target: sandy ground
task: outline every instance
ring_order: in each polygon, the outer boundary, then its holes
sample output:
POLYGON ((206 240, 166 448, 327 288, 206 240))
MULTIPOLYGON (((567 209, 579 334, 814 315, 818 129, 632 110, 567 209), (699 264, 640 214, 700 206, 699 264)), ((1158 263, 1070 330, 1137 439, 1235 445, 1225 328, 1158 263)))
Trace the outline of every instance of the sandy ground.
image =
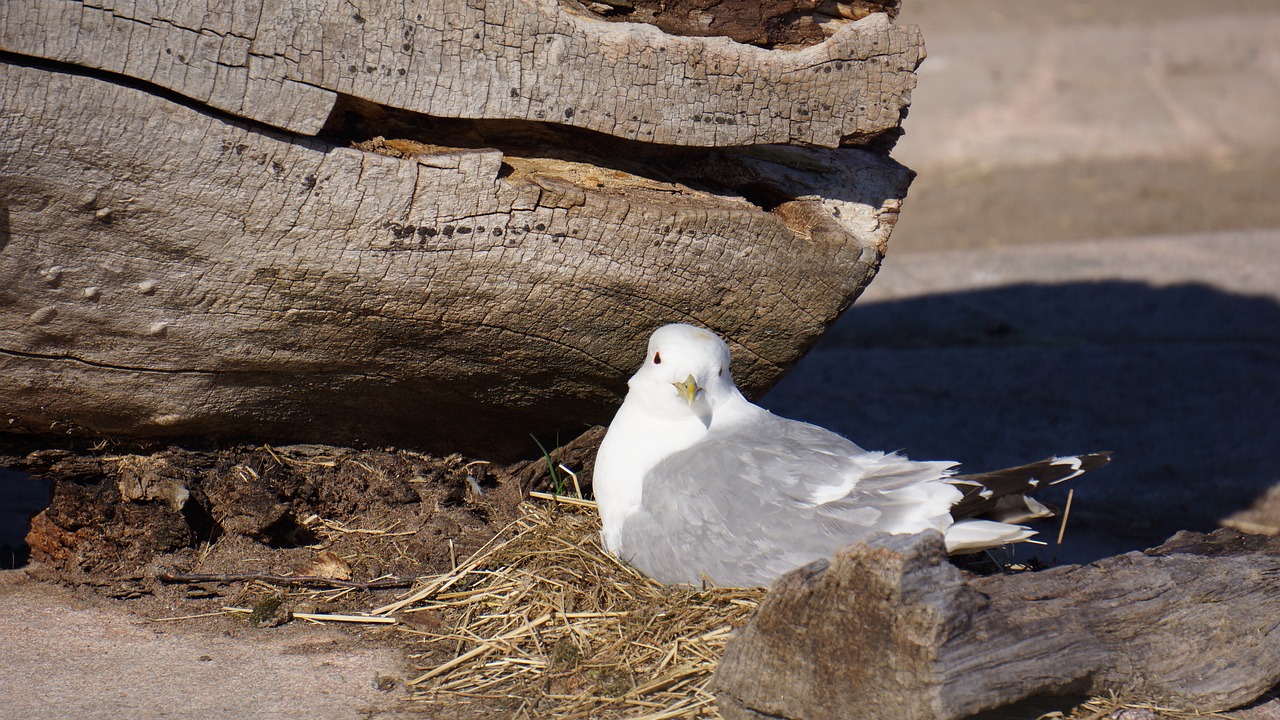
POLYGON ((0 718, 235 718, 258 720, 291 717, 328 718, 397 718, 397 689, 404 679, 406 663, 399 651, 364 640, 344 630, 293 623, 264 633, 247 626, 236 632, 225 624, 147 622, 94 596, 82 595, 31 580, 20 570, 0 571, 0 637, 5 638, 0 656, 0 718))
POLYGON ((974 248, 1280 226, 1280 203, 1275 189, 1280 179, 1280 7, 1267 0, 1147 0, 1028 3, 1012 0, 906 0, 899 20, 920 25, 929 51, 895 157, 919 173, 891 243, 893 255, 939 249, 974 248))
MULTIPOLYGON (((1063 559, 1082 560, 1157 543, 1178 527, 1206 529, 1280 479, 1275 461, 1280 451, 1280 206, 1280 6, 1270 0, 1145 0, 1026 3, 1021 0, 907 0, 901 20, 922 25, 930 51, 896 157, 919 172, 881 274, 862 300, 766 400, 777 411, 830 426, 869 447, 905 450, 915 458, 957 458, 972 468, 991 468, 1061 452, 1115 450, 1114 465, 1080 482, 1063 559)), ((377 690, 378 677, 403 677, 402 657, 348 632, 293 624, 255 633, 251 642, 220 625, 152 623, 106 601, 31 582, 19 571, 0 572, 0 718, 152 718, 387 717, 400 713, 401 689, 377 690)), ((4 512, 21 515, 23 498, 13 494, 4 512)), ((38 505, 42 489, 28 489, 25 500, 38 505)))

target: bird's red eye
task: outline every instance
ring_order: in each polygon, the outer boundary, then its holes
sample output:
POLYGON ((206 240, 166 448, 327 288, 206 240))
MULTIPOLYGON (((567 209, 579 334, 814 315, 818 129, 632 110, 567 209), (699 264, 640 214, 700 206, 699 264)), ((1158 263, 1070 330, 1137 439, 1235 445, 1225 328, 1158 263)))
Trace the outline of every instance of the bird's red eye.
POLYGON ((653 360, 654 364, 661 364, 662 361, 659 353, 655 352, 655 354, 653 360))

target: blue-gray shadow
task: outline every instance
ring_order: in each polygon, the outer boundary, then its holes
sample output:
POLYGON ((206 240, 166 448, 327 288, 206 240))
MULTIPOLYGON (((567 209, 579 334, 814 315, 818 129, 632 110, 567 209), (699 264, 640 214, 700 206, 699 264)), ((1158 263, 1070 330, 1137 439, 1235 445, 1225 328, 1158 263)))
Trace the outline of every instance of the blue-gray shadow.
MULTIPOLYGON (((869 449, 901 450, 915 459, 958 459, 967 470, 995 469, 1052 455, 1097 450, 1115 451, 1112 465, 1072 483, 1077 490, 1059 561, 1079 562, 1156 545, 1179 529, 1210 531, 1227 515, 1245 508, 1280 478, 1280 306, 1269 298, 1235 295, 1195 283, 1161 288, 1127 281, 1049 285, 1020 285, 856 305, 761 403, 780 414, 824 425, 869 449)), ((1046 497, 1061 505, 1066 489, 1052 488, 1046 497)), ((1052 541, 1058 530, 1052 520, 1041 536, 1052 541)))
POLYGON ((50 501, 51 484, 48 480, 32 477, 24 473, 0 468, 0 524, 0 570, 18 568, 27 564, 30 554, 26 539, 32 517, 48 506, 50 501))

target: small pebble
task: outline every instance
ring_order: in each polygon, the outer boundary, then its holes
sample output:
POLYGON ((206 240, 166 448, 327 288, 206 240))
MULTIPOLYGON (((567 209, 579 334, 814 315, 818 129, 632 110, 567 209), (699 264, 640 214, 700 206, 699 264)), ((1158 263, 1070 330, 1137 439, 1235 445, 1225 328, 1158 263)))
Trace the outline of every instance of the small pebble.
POLYGON ((384 692, 392 690, 397 686, 398 682, 395 677, 380 675, 375 675, 374 687, 378 690, 384 692))

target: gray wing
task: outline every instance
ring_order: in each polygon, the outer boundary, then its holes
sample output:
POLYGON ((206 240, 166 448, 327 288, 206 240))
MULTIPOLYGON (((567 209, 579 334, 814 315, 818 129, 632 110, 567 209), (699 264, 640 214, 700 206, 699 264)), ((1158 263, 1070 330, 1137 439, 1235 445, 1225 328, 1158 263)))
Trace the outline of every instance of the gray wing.
POLYGON ((721 586, 766 586, 783 573, 819 559, 830 557, 836 549, 875 532, 914 532, 925 528, 962 496, 958 490, 939 480, 954 463, 940 462, 913 462, 900 455, 866 451, 844 438, 819 427, 762 413, 759 419, 728 432, 710 432, 702 442, 659 463, 646 477, 641 509, 627 520, 621 532, 626 558, 645 573, 662 582, 699 584, 705 578, 721 586))

